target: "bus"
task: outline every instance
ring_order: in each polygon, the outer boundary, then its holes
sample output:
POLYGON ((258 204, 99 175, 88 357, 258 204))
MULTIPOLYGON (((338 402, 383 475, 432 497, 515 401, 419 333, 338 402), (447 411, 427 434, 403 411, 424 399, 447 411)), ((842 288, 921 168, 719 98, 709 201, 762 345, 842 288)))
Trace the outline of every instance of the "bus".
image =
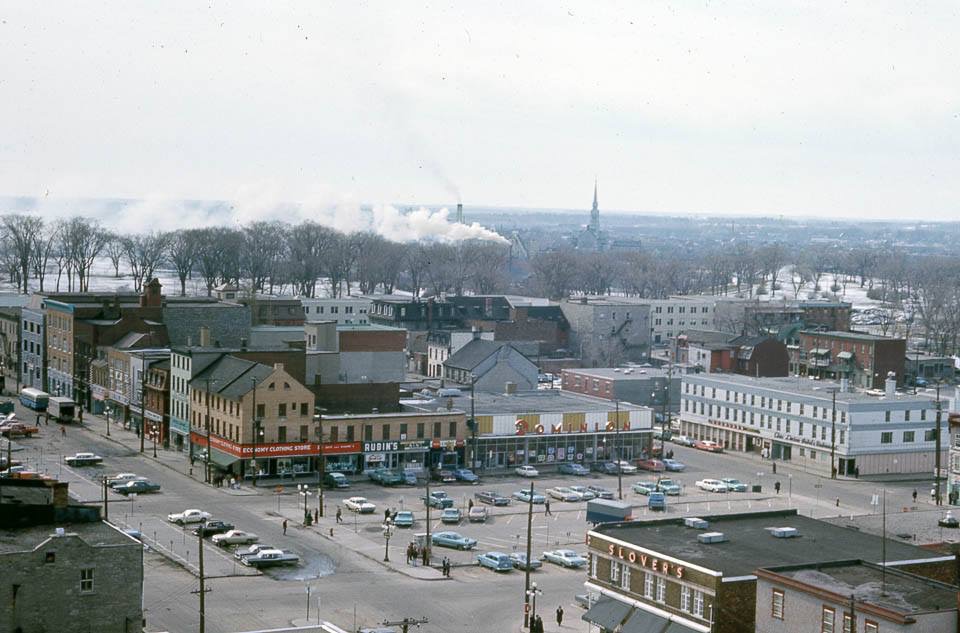
POLYGON ((46 411, 49 401, 49 394, 38 389, 26 387, 21 390, 20 395, 20 402, 25 406, 36 411, 46 411))
POLYGON ((70 423, 75 421, 76 404, 72 399, 64 397, 49 397, 47 409, 47 417, 61 423, 70 423))

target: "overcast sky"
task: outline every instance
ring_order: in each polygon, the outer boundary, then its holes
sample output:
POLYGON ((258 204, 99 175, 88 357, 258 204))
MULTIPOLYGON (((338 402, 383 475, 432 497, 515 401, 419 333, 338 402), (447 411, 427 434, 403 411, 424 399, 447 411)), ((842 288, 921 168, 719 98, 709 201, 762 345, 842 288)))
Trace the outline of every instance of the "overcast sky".
POLYGON ((687 212, 960 219, 960 3, 938 2, 633 2, 344 2, 54 2, 0 3, 0 193, 11 195, 298 200, 365 203, 454 203, 460 195, 466 205, 589 208, 594 177, 599 177, 601 208, 670 213, 687 212))

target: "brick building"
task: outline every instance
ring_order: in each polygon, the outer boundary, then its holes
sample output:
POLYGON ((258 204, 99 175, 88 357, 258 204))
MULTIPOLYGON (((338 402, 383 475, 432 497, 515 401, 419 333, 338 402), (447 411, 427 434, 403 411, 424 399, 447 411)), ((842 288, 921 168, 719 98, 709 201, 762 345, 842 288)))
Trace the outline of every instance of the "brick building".
POLYGON ((681 373, 659 368, 605 368, 563 369, 561 382, 563 390, 613 401, 617 400, 638 405, 654 407, 658 410, 666 405, 669 411, 678 412, 680 407, 680 395, 681 373))
MULTIPOLYGON (((758 607, 757 567, 823 563, 855 558, 876 561, 881 553, 881 538, 799 515, 793 510, 702 517, 703 527, 688 527, 682 517, 599 525, 588 532, 588 578, 585 586, 602 598, 581 617, 607 631, 670 631, 674 633, 754 633, 758 607)), ((886 542, 887 564, 890 569, 909 565, 912 573, 935 577, 945 572, 953 575, 954 557, 896 541, 886 542)))
POLYGON ((736 373, 746 375, 765 377, 787 376, 790 362, 789 352, 786 345, 775 337, 763 335, 754 336, 744 335, 734 335, 719 331, 699 330, 690 330, 682 333, 675 341, 677 363, 697 365, 708 373, 736 373))
POLYGON ((339 324, 334 321, 321 321, 306 324, 303 331, 306 351, 306 384, 338 384, 403 382, 406 377, 406 350, 407 333, 402 329, 374 324, 339 324))
POLYGON ((8 391, 15 393, 20 382, 21 335, 22 329, 21 322, 22 306, 0 306, 0 373, 2 380, 0 387, 8 391))
POLYGON ((833 379, 846 378, 853 386, 866 389, 881 389, 888 374, 894 372, 898 385, 904 385, 905 370, 906 340, 879 336, 861 332, 820 331, 804 331, 799 333, 799 346, 790 348, 791 373, 833 379))

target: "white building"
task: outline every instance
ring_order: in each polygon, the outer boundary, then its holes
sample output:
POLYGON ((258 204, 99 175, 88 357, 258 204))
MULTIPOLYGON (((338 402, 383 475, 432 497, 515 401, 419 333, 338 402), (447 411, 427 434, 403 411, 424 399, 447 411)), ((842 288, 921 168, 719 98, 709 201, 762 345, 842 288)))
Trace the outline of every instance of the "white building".
POLYGON ((714 329, 714 311, 716 300, 711 297, 698 297, 676 296, 665 299, 652 299, 643 301, 650 305, 650 323, 652 344, 656 346, 666 344, 687 329, 714 329))
MULTIPOLYGON (((729 451, 755 452, 775 460, 787 461, 829 475, 831 471, 831 450, 839 474, 932 473, 935 465, 937 402, 932 394, 906 394, 895 391, 895 383, 888 379, 886 391, 852 391, 839 383, 795 378, 758 378, 729 374, 689 374, 684 376, 681 391, 681 433, 699 439, 718 441, 729 451)), ((941 415, 941 464, 946 464, 949 437, 946 412, 941 415)))
MULTIPOLYGON (((448 358, 474 339, 475 333, 467 330, 459 331, 441 331, 428 332, 427 343, 427 376, 439 378, 443 376, 443 364, 448 358)), ((478 332, 477 335, 480 339, 494 341, 494 332, 478 332)))
POLYGON ((372 303, 371 299, 360 297, 325 298, 311 298, 303 297, 301 300, 307 322, 320 321, 335 321, 339 324, 357 324, 362 325, 368 323, 368 316, 372 303))

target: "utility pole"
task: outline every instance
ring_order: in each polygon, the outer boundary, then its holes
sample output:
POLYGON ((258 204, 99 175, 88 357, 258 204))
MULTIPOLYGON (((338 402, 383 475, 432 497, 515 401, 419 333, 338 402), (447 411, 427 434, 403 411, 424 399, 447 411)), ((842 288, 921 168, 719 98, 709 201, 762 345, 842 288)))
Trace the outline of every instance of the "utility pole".
POLYGON ((199 633, 205 633, 205 593, 210 590, 205 588, 205 582, 203 544, 203 531, 198 531, 198 563, 199 585, 199 590, 191 593, 199 593, 199 633))
POLYGON ((477 431, 475 415, 475 387, 476 375, 471 373, 471 396, 470 401, 471 410, 469 427, 472 432, 472 440, 471 462, 469 466, 472 469, 476 467, 477 453, 477 431))
POLYGON ((145 400, 144 396, 145 392, 145 384, 147 363, 145 353, 141 352, 140 356, 142 365, 141 369, 140 392, 141 419, 139 427, 140 444, 139 451, 142 455, 145 450, 144 444, 145 440, 146 415, 145 400))
POLYGON ((106 476, 102 476, 102 483, 103 505, 103 509, 104 521, 109 521, 108 506, 108 487, 107 480, 106 476))
POLYGON ((661 459, 665 458, 666 454, 665 447, 665 441, 666 435, 670 428, 669 407, 670 390, 672 382, 672 373, 673 365, 672 360, 668 367, 667 381, 665 387, 664 394, 661 429, 661 459))
POLYGON ((426 511, 426 536, 424 546, 426 553, 426 564, 429 565, 431 560, 431 545, 432 545, 430 529, 431 529, 431 520, 430 516, 431 512, 430 495, 430 477, 431 475, 429 465, 427 469, 426 486, 426 495, 425 499, 426 511))
POLYGON ((215 384, 217 380, 212 380, 208 375, 205 379, 206 391, 205 389, 206 405, 205 423, 206 449, 204 458, 205 468, 205 482, 209 484, 211 480, 210 465, 210 456, 211 452, 210 441, 210 403, 211 397, 210 390, 211 384, 215 384))
POLYGON ((830 466, 831 472, 831 479, 836 479, 837 471, 835 459, 836 439, 836 419, 837 415, 836 406, 836 388, 834 388, 831 393, 832 399, 831 434, 830 466))
POLYGON ((524 628, 530 628, 531 624, 529 611, 530 607, 530 579, 532 536, 533 499, 534 491, 534 483, 531 482, 530 487, 528 505, 526 551, 525 584, 524 603, 524 628))
POLYGON ((385 626, 400 626, 402 633, 408 633, 408 630, 411 625, 415 626, 419 628, 421 624, 425 624, 430 621, 426 618, 412 618, 406 617, 402 619, 404 620, 394 621, 385 620, 382 624, 385 626))
POLYGON ((257 477, 258 471, 256 461, 256 448, 259 430, 259 422, 257 414, 257 381, 256 377, 251 377, 252 387, 252 414, 253 436, 251 465, 252 471, 252 486, 257 487, 257 477))
POLYGON ((325 472, 325 458, 323 450, 323 436, 322 413, 317 413, 314 417, 318 425, 317 430, 318 452, 318 462, 317 466, 318 472, 318 517, 324 517, 324 484, 323 480, 325 472))
POLYGON ((940 482, 941 460, 941 437, 942 409, 940 397, 940 388, 941 384, 939 380, 936 385, 936 404, 937 408, 936 415, 935 446, 935 501, 937 506, 942 506, 942 499, 940 482))
MULTIPOLYGON (((620 434, 619 411, 619 399, 615 399, 615 445, 616 459, 618 486, 618 499, 622 501, 623 497, 622 492, 622 470, 620 448, 620 434)), ((532 486, 531 488, 531 499, 532 497, 532 486)))

